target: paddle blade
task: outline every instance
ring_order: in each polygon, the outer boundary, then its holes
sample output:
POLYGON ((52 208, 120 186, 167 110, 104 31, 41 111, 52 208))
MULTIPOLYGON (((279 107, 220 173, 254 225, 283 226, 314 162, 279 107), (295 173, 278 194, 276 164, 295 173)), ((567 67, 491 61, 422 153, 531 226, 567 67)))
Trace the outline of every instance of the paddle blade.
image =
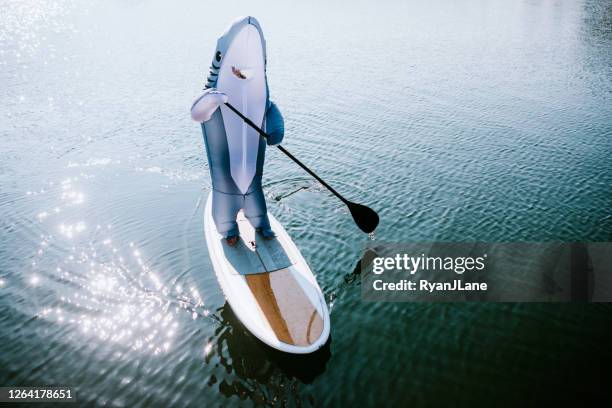
POLYGON ((352 216, 354 220, 358 226, 363 232, 368 233, 373 232, 376 228, 379 222, 379 217, 377 213, 373 210, 366 206, 348 201, 347 205, 352 216))

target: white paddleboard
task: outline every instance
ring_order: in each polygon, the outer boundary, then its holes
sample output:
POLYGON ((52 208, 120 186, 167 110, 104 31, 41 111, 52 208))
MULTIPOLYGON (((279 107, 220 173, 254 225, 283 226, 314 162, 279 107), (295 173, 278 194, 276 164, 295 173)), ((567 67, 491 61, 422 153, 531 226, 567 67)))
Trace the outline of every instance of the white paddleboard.
POLYGON ((302 354, 314 352, 326 343, 330 332, 330 319, 328 309, 322 292, 306 261, 281 224, 268 212, 268 217, 276 238, 266 241, 262 235, 256 232, 241 211, 237 217, 240 233, 240 239, 234 247, 229 246, 222 235, 217 232, 212 216, 212 192, 208 198, 204 213, 204 225, 206 242, 217 279, 224 294, 234 313, 249 331, 267 345, 284 352, 302 354))

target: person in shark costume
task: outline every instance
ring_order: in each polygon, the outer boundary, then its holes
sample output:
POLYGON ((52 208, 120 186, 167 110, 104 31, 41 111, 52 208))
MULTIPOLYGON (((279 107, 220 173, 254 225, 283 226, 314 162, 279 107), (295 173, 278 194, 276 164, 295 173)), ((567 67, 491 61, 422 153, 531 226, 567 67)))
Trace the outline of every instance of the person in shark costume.
POLYGON ((201 123, 212 182, 212 215, 218 232, 226 237, 228 244, 235 246, 239 233, 236 217, 241 208, 252 226, 267 239, 275 237, 268 220, 266 204, 262 188, 262 179, 266 145, 276 145, 282 141, 284 134, 284 124, 282 116, 276 105, 270 100, 266 74, 266 53, 265 42, 260 25, 254 17, 245 17, 235 20, 218 40, 204 92, 196 99, 191 109, 192 118, 201 123), (271 136, 265 140, 225 105, 228 101, 271 136))

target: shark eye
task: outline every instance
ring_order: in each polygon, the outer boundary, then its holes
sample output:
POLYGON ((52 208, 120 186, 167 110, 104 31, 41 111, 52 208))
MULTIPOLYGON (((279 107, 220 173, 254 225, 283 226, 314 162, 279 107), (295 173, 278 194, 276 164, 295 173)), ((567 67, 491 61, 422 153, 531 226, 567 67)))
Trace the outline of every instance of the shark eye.
POLYGON ((217 51, 216 55, 215 56, 216 61, 219 62, 221 59, 222 55, 220 51, 217 51))

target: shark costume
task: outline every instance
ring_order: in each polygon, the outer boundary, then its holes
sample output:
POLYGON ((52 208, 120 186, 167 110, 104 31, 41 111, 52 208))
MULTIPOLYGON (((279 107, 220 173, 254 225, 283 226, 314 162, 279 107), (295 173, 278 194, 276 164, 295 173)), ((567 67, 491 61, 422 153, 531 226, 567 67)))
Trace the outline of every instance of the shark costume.
POLYGON ((274 103, 270 101, 266 73, 266 53, 265 42, 260 25, 254 17, 244 17, 235 20, 218 40, 204 93, 195 101, 191 109, 191 117, 201 124, 212 181, 212 215, 218 232, 227 238, 238 236, 237 215, 241 208, 249 222, 266 237, 274 236, 269 223, 262 185, 262 178, 266 144, 275 145, 282 141, 284 133, 284 123, 281 113, 274 103), (223 103, 229 102, 270 135, 266 141, 223 103))

